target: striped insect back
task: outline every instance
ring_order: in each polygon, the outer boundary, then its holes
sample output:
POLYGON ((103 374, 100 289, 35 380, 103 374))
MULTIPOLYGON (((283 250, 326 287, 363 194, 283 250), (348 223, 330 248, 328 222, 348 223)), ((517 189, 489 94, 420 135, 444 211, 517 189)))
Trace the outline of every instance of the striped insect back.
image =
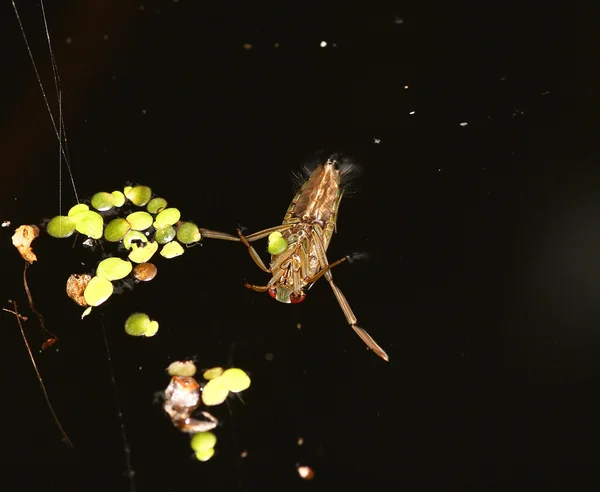
POLYGON ((343 192, 340 184, 341 176, 335 160, 329 160, 324 164, 319 166, 314 170, 293 199, 283 220, 283 224, 290 224, 298 221, 308 224, 317 224, 324 230, 326 241, 326 247, 328 247, 337 219, 337 213, 343 192))
POLYGON ((306 296, 305 290, 322 276, 326 278, 344 313, 349 324, 367 345, 371 349, 384 360, 388 360, 387 354, 365 331, 356 324, 357 320, 341 290, 334 284, 331 269, 346 260, 346 256, 332 263, 328 261, 326 253, 333 234, 336 229, 337 214, 343 191, 341 184, 342 177, 351 170, 349 165, 340 166, 336 156, 332 156, 324 163, 314 169, 295 196, 288 208, 281 225, 273 227, 245 236, 238 229, 238 234, 241 240, 247 247, 252 258, 261 269, 272 275, 271 280, 265 285, 244 284, 249 288, 261 292, 267 291, 272 297, 281 302, 294 304, 303 301, 306 296), (271 262, 268 269, 250 243, 268 236, 270 241, 271 262))

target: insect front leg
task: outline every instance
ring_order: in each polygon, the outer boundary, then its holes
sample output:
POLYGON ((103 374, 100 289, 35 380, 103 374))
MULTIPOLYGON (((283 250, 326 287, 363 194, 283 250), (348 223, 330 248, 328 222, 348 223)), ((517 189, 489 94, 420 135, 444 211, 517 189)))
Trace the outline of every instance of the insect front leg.
POLYGON ((246 237, 242 233, 238 227, 237 231, 241 241, 248 249, 250 255, 253 260, 257 266, 267 273, 271 273, 269 269, 265 265, 263 261, 260 257, 256 251, 253 246, 250 245, 246 237))
POLYGON ((271 273, 271 269, 268 269, 254 248, 249 243, 263 238, 268 236, 274 232, 281 232, 293 227, 293 224, 283 224, 278 226, 273 227, 259 231, 247 236, 244 236, 238 227, 237 231, 239 239, 248 249, 250 255, 257 266, 267 273, 271 273))
POLYGON ((276 284, 284 273, 283 270, 279 270, 273 276, 269 282, 266 285, 262 286, 247 283, 244 283, 244 286, 255 291, 260 292, 264 292, 268 290, 276 284))

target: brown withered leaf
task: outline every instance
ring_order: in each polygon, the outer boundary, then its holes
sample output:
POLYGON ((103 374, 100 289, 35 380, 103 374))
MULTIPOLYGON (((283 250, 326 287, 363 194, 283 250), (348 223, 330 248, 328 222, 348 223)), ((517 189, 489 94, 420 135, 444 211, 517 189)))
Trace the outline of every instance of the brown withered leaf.
POLYGON ((85 289, 90 281, 92 277, 87 274, 72 274, 67 281, 66 290, 67 295, 78 304, 81 306, 87 306, 87 303, 84 297, 84 293, 85 289))
POLYGON ((32 249, 31 244, 34 239, 39 236, 39 228, 34 225, 22 225, 16 229, 12 239, 13 244, 17 249, 24 260, 31 264, 38 260, 32 249))

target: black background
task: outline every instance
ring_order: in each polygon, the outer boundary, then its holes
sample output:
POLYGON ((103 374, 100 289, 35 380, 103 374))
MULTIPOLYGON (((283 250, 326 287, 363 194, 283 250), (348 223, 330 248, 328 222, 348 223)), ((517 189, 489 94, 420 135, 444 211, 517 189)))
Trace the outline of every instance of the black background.
MULTIPOLYGON (((390 6, 261 6, 222 1, 217 7, 181 0, 137 2, 54 2, 45 6, 63 93, 63 111, 74 178, 80 200, 133 183, 147 184, 200 226, 233 233, 238 222, 253 231, 279 224, 295 190, 289 175, 307 161, 337 151, 352 157, 362 170, 352 197, 343 201, 336 234, 327 253, 331 261, 351 252, 367 252, 367 259, 335 268, 334 275, 362 325, 390 354, 389 364, 377 359, 350 330, 326 282, 317 282, 302 305, 288 306, 242 287, 243 279, 259 284, 268 281, 240 245, 208 240, 175 260, 158 259, 159 277, 111 299, 81 322, 81 310, 64 293, 64 282, 72 272, 93 271, 103 254, 43 235, 33 244, 39 260, 28 272, 36 306, 61 341, 52 349, 38 354, 42 339, 22 288, 22 261, 9 242, 15 226, 46 220, 77 203, 65 168, 59 179, 58 146, 15 15, 7 1, 1 8, 2 78, 0 136, 0 218, 13 224, 1 230, 3 307, 13 298, 30 319, 25 326, 53 405, 75 447, 68 450, 52 422, 13 316, 1 313, 4 469, 19 476, 22 491, 35 484, 51 490, 129 490, 124 451, 103 332, 107 335, 137 490, 177 491, 216 486, 224 490, 383 490, 516 490, 555 483, 573 470, 592 469, 599 458, 596 429, 600 334, 600 177, 597 170, 595 48, 591 12, 549 6, 524 8, 509 3, 487 7, 463 6, 418 15, 413 1, 390 6), (251 373, 252 387, 213 412, 221 420, 216 454, 207 464, 194 461, 186 436, 173 427, 153 396, 169 384, 164 370, 171 361, 194 356, 200 368, 232 364, 251 373), (145 311, 162 326, 153 339, 132 339, 123 332, 123 320, 133 311, 145 311), (312 483, 298 478, 296 464, 308 464, 316 473, 312 483)), ((53 110, 56 102, 40 7, 18 3, 19 13, 53 110)))

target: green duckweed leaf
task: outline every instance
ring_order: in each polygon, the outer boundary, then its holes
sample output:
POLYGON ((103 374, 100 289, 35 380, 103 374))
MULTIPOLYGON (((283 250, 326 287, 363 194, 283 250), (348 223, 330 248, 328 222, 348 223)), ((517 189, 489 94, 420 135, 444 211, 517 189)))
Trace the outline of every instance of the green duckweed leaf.
POLYGON ((117 190, 118 191, 114 191, 110 194, 112 195, 114 200, 113 202, 115 207, 119 207, 123 206, 126 200, 125 196, 122 192, 117 190))
POLYGON ((91 204, 93 208, 99 211, 105 211, 109 210, 114 207, 115 197, 110 193, 104 192, 100 192, 93 195, 91 199, 91 204))
POLYGON ((126 219, 122 218, 115 218, 108 223, 104 231, 104 237, 107 241, 112 242, 117 242, 124 238, 126 234, 130 231, 131 227, 130 223, 126 219))
POLYGON ((143 336, 147 331, 151 323, 150 319, 147 314, 143 313, 134 313, 128 317, 125 323, 125 329, 126 333, 132 336, 143 336))
POLYGON ((191 377, 195 375, 197 369, 193 361, 175 361, 168 366, 167 371, 170 376, 191 377))
POLYGON ((90 210, 77 214, 76 229, 80 233, 95 239, 100 239, 103 234, 103 224, 104 226, 103 218, 96 212, 90 210))
POLYGON ((177 239, 182 243, 187 245, 201 240, 201 234, 197 225, 191 222, 183 222, 177 230, 177 239))
POLYGON ((131 273, 133 267, 132 266, 131 262, 117 257, 109 257, 100 262, 97 268, 96 275, 105 278, 110 281, 118 280, 124 278, 131 273))
POLYGON ((149 324, 147 329, 144 335, 146 337, 153 337, 158 332, 159 326, 158 322, 156 321, 151 321, 149 324))
POLYGON ((148 242, 148 238, 142 232, 130 230, 123 238, 123 244, 126 249, 130 250, 133 244, 142 244, 148 242))
POLYGON ((86 204, 82 203, 75 205, 68 211, 68 216, 71 217, 76 215, 82 212, 88 211, 90 207, 86 204))
POLYGON ((152 191, 148 186, 138 185, 133 187, 126 187, 124 191, 125 196, 133 203, 138 206, 143 206, 147 204, 151 199, 152 191))
POLYGON ((131 251, 128 257, 132 261, 136 263, 144 263, 149 261, 151 257, 155 254, 158 249, 158 244, 154 241, 146 243, 139 247, 136 243, 132 243, 131 251))
POLYGON ((148 212, 142 211, 138 211, 130 214, 125 218, 131 225, 131 229, 139 231, 143 231, 147 229, 152 226, 153 220, 152 216, 148 212))
POLYGON ((76 223, 74 219, 70 217, 66 216, 56 216, 51 219, 47 225, 46 229, 49 235, 56 238, 66 238, 72 235, 76 228, 76 223))
POLYGON ((214 448, 210 448, 210 449, 195 452, 195 457, 200 461, 205 462, 209 460, 213 456, 215 452, 214 448))
MULTIPOLYGON (((174 239, 176 235, 176 232, 173 226, 167 226, 156 230, 155 239, 159 244, 164 244, 168 243, 174 239)), ((156 227, 156 221, 155 224, 156 227)))
POLYGON ((208 369, 204 371, 203 375, 204 379, 209 380, 211 380, 221 376, 222 375, 224 371, 222 367, 213 367, 215 368, 208 369))
POLYGON ((206 451, 215 447, 217 440, 216 436, 212 432, 208 431, 206 432, 200 432, 193 435, 190 441, 190 445, 193 450, 197 452, 200 451, 206 451))
POLYGON ((174 241, 164 245, 160 253, 164 258, 170 259, 181 255, 185 252, 183 248, 178 242, 174 241))
POLYGON ((224 381, 230 392, 237 393, 246 390, 250 385, 250 379, 248 375, 242 370, 238 368, 231 368, 224 371, 224 372, 220 378, 224 381))
POLYGON ((156 217, 154 226, 158 229, 176 224, 180 219, 181 215, 180 211, 176 208, 166 208, 159 213, 156 217))
POLYGON ((157 214, 167 207, 167 201, 163 198, 158 197, 150 200, 147 205, 147 211, 152 214, 157 214))
POLYGON ((220 377, 213 379, 209 380, 203 389, 202 394, 202 400, 205 405, 209 406, 213 406, 218 405, 224 402, 228 395, 229 390, 225 381, 220 377))
POLYGON ((110 281, 103 277, 95 276, 90 281, 84 291, 84 296, 85 300, 89 306, 98 306, 107 300, 113 294, 113 286, 110 281))
POLYGON ((270 234, 268 238, 268 252, 272 255, 276 255, 280 254, 286 250, 288 246, 288 243, 285 238, 283 238, 281 233, 276 231, 270 234))

